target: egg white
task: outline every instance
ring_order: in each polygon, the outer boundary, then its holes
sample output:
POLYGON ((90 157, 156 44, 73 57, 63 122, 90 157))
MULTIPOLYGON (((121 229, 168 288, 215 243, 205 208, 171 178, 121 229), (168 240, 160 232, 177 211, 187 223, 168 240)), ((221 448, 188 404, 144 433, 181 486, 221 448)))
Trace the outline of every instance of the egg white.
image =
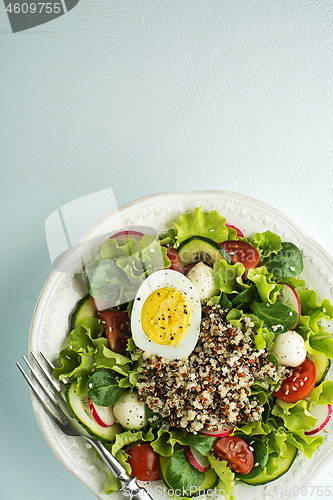
POLYGON ((187 277, 176 271, 165 269, 154 272, 143 282, 138 291, 134 302, 131 314, 131 328, 133 339, 136 345, 143 350, 149 355, 157 355, 169 360, 187 358, 194 348, 197 342, 200 330, 201 314, 201 305, 197 290, 187 277), (171 287, 183 293, 188 302, 190 310, 190 321, 189 326, 184 336, 177 345, 164 345, 158 344, 148 338, 143 329, 141 323, 141 319, 142 307, 149 296, 156 290, 165 287, 171 287))

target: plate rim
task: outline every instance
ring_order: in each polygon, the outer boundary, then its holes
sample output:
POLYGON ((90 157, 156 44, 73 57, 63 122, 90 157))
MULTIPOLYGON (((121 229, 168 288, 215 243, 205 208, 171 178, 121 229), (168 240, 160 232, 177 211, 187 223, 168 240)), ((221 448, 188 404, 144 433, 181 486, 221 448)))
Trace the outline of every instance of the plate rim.
MULTIPOLYGON (((200 190, 198 191, 174 191, 158 193, 145 196, 129 202, 124 205, 117 210, 107 214, 90 229, 87 232, 80 241, 85 241, 94 235, 98 229, 117 213, 130 215, 132 210, 136 211, 140 208, 162 199, 166 200, 177 197, 176 198, 194 202, 197 197, 213 197, 230 198, 235 201, 244 205, 246 202, 253 205, 258 209, 264 211, 277 217, 284 223, 297 232, 300 237, 317 250, 318 253, 325 257, 325 264, 333 269, 333 256, 320 244, 296 221, 282 210, 267 202, 251 196, 244 194, 226 190, 200 190)), ((61 279, 61 274, 53 269, 45 282, 37 300, 33 313, 29 331, 29 340, 28 344, 30 353, 35 331, 35 326, 41 310, 44 306, 53 290, 61 279)), ((61 454, 57 453, 47 435, 39 414, 36 412, 36 401, 32 394, 32 402, 36 419, 43 435, 52 451, 59 460, 73 475, 79 479, 99 498, 105 498, 96 494, 95 487, 89 484, 77 475, 76 471, 65 462, 61 454)), ((327 465, 333 458, 333 452, 331 456, 325 456, 321 461, 322 465, 312 476, 311 483, 315 478, 327 465)), ((332 282, 326 282, 331 288, 332 296, 333 294, 332 282)))

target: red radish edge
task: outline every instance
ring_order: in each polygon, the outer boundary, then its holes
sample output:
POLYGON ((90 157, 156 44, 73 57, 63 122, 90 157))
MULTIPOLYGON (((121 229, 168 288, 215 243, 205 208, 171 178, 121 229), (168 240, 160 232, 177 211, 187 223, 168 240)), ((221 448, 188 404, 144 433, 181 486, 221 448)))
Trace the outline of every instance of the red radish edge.
POLYGON ((131 230, 128 231, 124 230, 125 231, 121 231, 111 236, 109 239, 115 239, 119 238, 123 236, 130 237, 140 240, 146 234, 137 231, 131 230))
POLYGON ((237 232, 237 237, 244 237, 244 236, 241 230, 235 226, 234 225, 226 224, 225 223, 226 227, 227 227, 235 229, 237 232))
POLYGON ((199 472, 206 472, 210 467, 210 463, 209 465, 208 459, 199 452, 193 448, 189 446, 186 446, 186 454, 188 459, 192 466, 196 468, 199 472))
POLYGON ((301 304, 297 293, 294 289, 294 288, 289 285, 290 284, 282 283, 284 285, 290 288, 290 289, 293 293, 296 299, 298 308, 298 312, 299 318, 296 324, 291 330, 294 330, 298 324, 300 319, 301 311, 301 304))
POLYGON ((114 418, 112 424, 105 423, 100 416, 98 412, 98 408, 88 397, 89 408, 91 412, 93 417, 97 423, 99 425, 102 427, 110 427, 115 423, 115 419, 114 418))
POLYGON ((224 428, 217 431, 209 431, 204 429, 199 431, 199 433, 204 435, 206 436, 219 438, 220 437, 224 437, 230 435, 234 428, 234 426, 230 425, 226 425, 224 428))
POLYGON ((330 420, 331 419, 333 410, 331 405, 329 404, 328 404, 324 406, 327 406, 327 415, 323 422, 318 426, 320 427, 316 427, 317 423, 315 425, 313 429, 311 430, 305 431, 306 436, 307 435, 311 435, 315 434, 319 432, 327 425, 330 420))

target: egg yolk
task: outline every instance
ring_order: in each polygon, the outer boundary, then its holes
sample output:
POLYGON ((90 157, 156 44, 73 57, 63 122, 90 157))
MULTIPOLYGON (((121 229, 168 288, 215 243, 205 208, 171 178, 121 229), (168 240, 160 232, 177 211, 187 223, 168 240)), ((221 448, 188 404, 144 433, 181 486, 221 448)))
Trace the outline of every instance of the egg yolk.
POLYGON ((149 339, 158 344, 165 345, 177 345, 184 336, 189 326, 190 316, 190 310, 188 302, 182 292, 170 287, 166 287, 156 290, 149 296, 142 307, 141 318, 142 328, 149 339))

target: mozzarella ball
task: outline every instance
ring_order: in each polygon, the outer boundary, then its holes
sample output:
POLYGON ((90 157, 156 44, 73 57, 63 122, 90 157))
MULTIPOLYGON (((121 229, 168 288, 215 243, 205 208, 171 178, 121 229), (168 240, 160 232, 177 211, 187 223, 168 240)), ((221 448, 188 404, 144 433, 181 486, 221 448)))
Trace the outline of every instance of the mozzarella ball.
POLYGON ((113 408, 113 412, 114 416, 120 425, 127 429, 139 429, 145 427, 148 423, 146 416, 146 408, 145 403, 139 401, 138 398, 137 393, 125 393, 118 401, 113 408))
POLYGON ((196 289, 200 299, 201 303, 208 301, 212 297, 220 293, 219 289, 215 287, 215 282, 213 273, 213 269, 202 262, 198 262, 187 274, 186 277, 189 279, 196 289))
POLYGON ((290 330, 284 333, 276 335, 275 339, 275 343, 273 348, 271 352, 276 357, 280 365, 295 367, 303 363, 306 358, 307 353, 304 340, 302 336, 297 333, 290 330))

